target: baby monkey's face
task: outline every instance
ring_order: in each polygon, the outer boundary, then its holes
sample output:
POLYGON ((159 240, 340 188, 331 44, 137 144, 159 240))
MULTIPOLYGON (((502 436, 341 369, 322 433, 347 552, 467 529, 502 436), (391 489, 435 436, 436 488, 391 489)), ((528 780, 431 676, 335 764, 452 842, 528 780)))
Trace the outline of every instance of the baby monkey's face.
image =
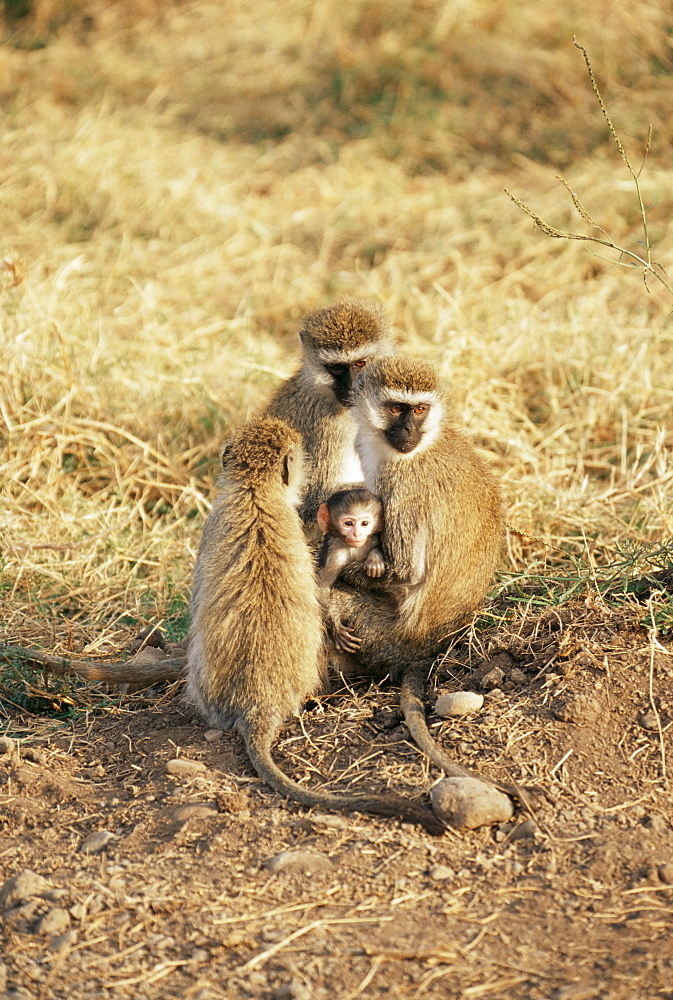
POLYGON ((354 508, 347 513, 340 515, 337 519, 337 530, 344 540, 351 548, 361 548, 378 528, 377 521, 371 510, 354 508))

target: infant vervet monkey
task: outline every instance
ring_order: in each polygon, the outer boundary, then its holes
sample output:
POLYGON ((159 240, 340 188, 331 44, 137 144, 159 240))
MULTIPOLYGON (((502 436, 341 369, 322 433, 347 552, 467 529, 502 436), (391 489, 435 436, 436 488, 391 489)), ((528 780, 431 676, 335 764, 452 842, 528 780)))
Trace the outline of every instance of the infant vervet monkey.
POLYGON ((340 573, 345 567, 354 563, 361 564, 369 577, 382 577, 386 568, 379 535, 383 528, 383 504, 365 487, 354 487, 335 492, 319 508, 317 516, 318 524, 324 536, 318 555, 318 579, 321 601, 328 619, 336 648, 349 652, 357 651, 361 641, 353 635, 351 629, 329 616, 329 592, 340 573))

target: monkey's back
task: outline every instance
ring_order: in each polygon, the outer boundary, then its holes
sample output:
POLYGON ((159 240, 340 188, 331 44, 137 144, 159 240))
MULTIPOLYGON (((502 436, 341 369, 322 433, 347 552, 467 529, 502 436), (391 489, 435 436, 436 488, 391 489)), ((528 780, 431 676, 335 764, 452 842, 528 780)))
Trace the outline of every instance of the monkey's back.
POLYGON ((220 493, 207 520, 196 563, 188 664, 188 695, 210 722, 226 728, 264 715, 272 728, 300 709, 303 702, 324 685, 321 648, 322 625, 311 556, 297 516, 281 497, 270 498, 231 484, 220 493))
POLYGON ((301 369, 280 386, 267 407, 267 414, 282 419, 302 435, 307 461, 304 497, 299 513, 305 524, 312 525, 315 521, 319 504, 344 484, 360 483, 363 479, 362 469, 355 448, 355 425, 349 410, 339 404, 331 393, 316 394, 314 386, 308 385, 301 369))

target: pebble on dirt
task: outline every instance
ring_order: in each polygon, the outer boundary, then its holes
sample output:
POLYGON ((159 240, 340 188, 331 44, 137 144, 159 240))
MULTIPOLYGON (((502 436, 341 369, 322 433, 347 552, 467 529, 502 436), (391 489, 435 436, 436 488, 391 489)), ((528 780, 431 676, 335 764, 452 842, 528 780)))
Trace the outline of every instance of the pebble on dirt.
POLYGON ((442 717, 462 716, 474 713, 479 711, 483 705, 484 699, 482 695, 471 691, 457 691, 444 694, 439 697, 435 705, 435 713, 442 717))
POLYGON ((436 815, 447 824, 458 829, 475 829, 482 826, 492 825, 509 820, 513 814, 513 806, 509 797, 492 786, 473 778, 444 778, 434 786, 431 792, 432 808, 436 815))
POLYGON ((67 910, 59 907, 54 907, 43 915, 40 919, 37 925, 37 933, 43 935, 56 936, 61 935, 68 930, 70 923, 70 916, 67 910))
POLYGON ((481 687, 485 690, 489 690, 500 687, 505 677, 505 673, 499 666, 495 666, 481 678, 481 687))
POLYGON ((561 721, 573 723, 580 725, 590 725, 601 715, 602 709, 600 702, 590 695, 575 694, 566 699, 560 698, 553 704, 552 709, 554 716, 561 721))
POLYGON ((0 909, 6 911, 19 904, 35 896, 41 895, 51 888, 50 884, 46 879, 30 870, 26 870, 6 880, 0 891, 0 909))
POLYGON ((275 873, 286 872, 320 872, 333 870, 334 864, 329 857, 308 851, 283 851, 266 861, 264 867, 275 873))
POLYGON ((203 803, 187 803, 179 806, 174 809, 171 815, 171 819, 175 822, 184 822, 192 818, 208 818, 218 813, 218 806, 214 803, 205 802, 203 803))
POLYGON ((673 885, 673 863, 663 863, 658 868, 658 875, 661 882, 669 885, 673 885))
POLYGON ((80 852, 86 854, 92 855, 98 853, 104 849, 110 840, 114 839, 114 834, 108 831, 95 831, 87 836, 82 843, 80 847, 80 852))
POLYGON ((207 769, 203 762, 191 760, 184 758, 176 758, 167 762, 165 769, 167 773, 177 776, 189 776, 204 773, 207 769))
POLYGON ((0 755, 10 755, 14 753, 16 748, 16 741, 10 737, 2 736, 0 739, 0 755))
POLYGON ((453 870, 447 866, 442 864, 435 864, 430 868, 428 873, 429 877, 435 881, 445 881, 453 878, 455 874, 453 870))

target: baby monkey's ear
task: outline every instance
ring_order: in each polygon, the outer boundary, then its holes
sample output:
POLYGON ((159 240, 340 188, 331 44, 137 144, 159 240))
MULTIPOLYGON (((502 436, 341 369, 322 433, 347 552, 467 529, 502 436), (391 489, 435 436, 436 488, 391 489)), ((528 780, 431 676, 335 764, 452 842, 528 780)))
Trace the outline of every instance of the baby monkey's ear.
POLYGON ((327 504, 323 502, 320 504, 317 515, 317 519, 318 525, 322 533, 325 534, 331 530, 331 520, 327 504))

